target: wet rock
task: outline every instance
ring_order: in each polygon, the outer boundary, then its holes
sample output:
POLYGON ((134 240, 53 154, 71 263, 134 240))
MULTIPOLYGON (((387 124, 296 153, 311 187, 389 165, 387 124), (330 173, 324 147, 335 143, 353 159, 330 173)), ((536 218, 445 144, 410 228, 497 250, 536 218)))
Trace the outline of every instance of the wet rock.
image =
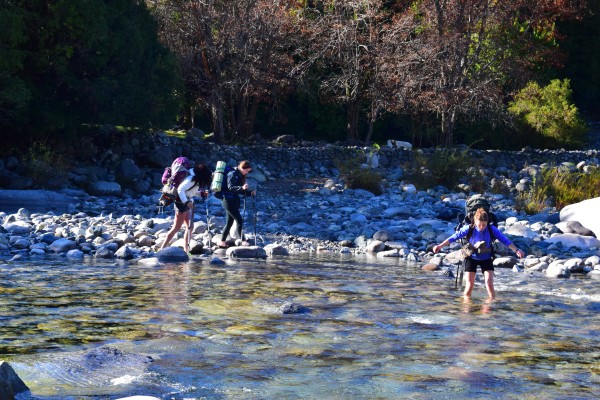
POLYGON ((121 246, 114 254, 114 256, 120 259, 129 260, 134 259, 135 255, 133 251, 130 247, 126 246, 121 246))
POLYGON ((372 253, 376 253, 385 250, 386 244, 379 240, 372 240, 367 246, 366 251, 372 253))
POLYGON ((6 362, 0 360, 0 399, 4 399, 9 400, 14 399, 17 394, 29 391, 29 389, 23 381, 19 377, 10 365, 6 362))
POLYGON ((511 256, 507 257, 498 257, 494 259, 493 263, 494 267, 502 268, 506 268, 509 269, 514 267, 517 263, 517 259, 511 256))
POLYGON ((159 251, 155 255, 157 259, 161 262, 185 262, 189 261, 189 257, 187 253, 183 249, 179 247, 168 247, 164 249, 159 251))
POLYGON ((49 249, 54 252, 57 253, 64 253, 74 249, 78 246, 77 245, 74 241, 64 238, 60 238, 62 239, 58 239, 50 244, 49 249))
POLYGON ((546 276, 552 278, 568 278, 571 276, 571 272, 568 268, 564 266, 560 260, 557 260, 549 265, 546 271, 546 276))
POLYGON ((268 257, 279 256, 285 256, 289 255, 289 253, 287 249, 283 246, 279 244, 275 243, 271 244, 269 244, 264 247, 264 249, 268 257))
POLYGON ((429 263, 422 266, 422 270, 427 271, 435 271, 439 269, 439 266, 434 264, 429 263))
POLYGON ((234 246, 226 249, 226 256, 234 258, 267 258, 267 255, 264 249, 258 246, 234 246))
POLYGON ((288 314, 304 313, 310 310, 306 307, 288 300, 284 301, 261 299, 257 300, 253 301, 253 305, 257 307, 263 311, 269 314, 281 315, 288 314))

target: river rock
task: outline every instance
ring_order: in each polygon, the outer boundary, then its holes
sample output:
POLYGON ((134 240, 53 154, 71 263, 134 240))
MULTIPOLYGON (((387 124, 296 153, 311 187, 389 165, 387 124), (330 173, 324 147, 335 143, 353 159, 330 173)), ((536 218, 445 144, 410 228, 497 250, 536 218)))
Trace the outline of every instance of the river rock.
POLYGON ((561 222, 568 221, 577 221, 583 226, 593 231, 596 237, 600 237, 600 214, 598 211, 600 208, 600 197, 596 197, 596 198, 585 200, 581 202, 569 205, 563 208, 560 212, 560 218, 561 222))
POLYGON ((50 250, 56 253, 65 253, 76 248, 77 244, 73 241, 65 238, 61 238, 56 240, 49 246, 50 250))
POLYGON ((235 246, 229 247, 226 251, 226 255, 231 258, 267 258, 267 255, 264 249, 258 246, 235 246))
POLYGON ((566 221, 564 222, 560 222, 555 225, 561 232, 566 233, 572 233, 584 236, 590 236, 595 237, 594 232, 589 229, 585 227, 578 221, 566 221))
POLYGON ((122 189, 120 185, 116 182, 102 181, 97 181, 92 183, 88 189, 89 193, 95 196, 111 196, 120 197, 122 194, 122 189))
POLYGON ((547 243, 559 243, 563 246, 568 248, 572 247, 584 249, 595 248, 600 248, 600 240, 594 237, 584 236, 579 235, 571 233, 567 233, 565 234, 558 234, 554 235, 546 240, 547 243))
POLYGON ((182 248, 178 247, 173 247, 171 246, 159 251, 155 254, 156 258, 161 262, 185 262, 189 261, 189 257, 187 253, 182 248))
POLYGON ((159 398, 150 396, 140 395, 133 395, 135 396, 131 396, 122 398, 118 398, 117 400, 160 400, 159 398))
POLYGON ((279 256, 285 256, 289 255, 289 253, 287 249, 283 246, 277 243, 273 243, 265 246, 264 249, 268 257, 279 256))
POLYGON ((569 268, 565 267, 561 260, 557 260, 549 265, 546 271, 546 276, 552 278, 568 278, 571 276, 571 272, 569 268))
POLYGON ((6 362, 0 360, 0 399, 7 400, 14 399, 17 394, 29 391, 29 389, 16 373, 12 367, 6 362))
POLYGON ((258 300, 253 301, 253 305, 257 307, 263 311, 269 314, 281 315, 288 314, 292 314, 308 312, 308 308, 301 305, 288 300, 283 301, 277 300, 258 299, 258 300))

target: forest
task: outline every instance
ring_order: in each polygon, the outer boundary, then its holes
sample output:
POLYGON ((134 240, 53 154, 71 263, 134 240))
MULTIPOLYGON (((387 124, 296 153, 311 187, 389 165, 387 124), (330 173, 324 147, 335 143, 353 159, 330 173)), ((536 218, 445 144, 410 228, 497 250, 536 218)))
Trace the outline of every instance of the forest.
POLYGON ((405 140, 422 147, 464 144, 477 148, 518 149, 526 145, 544 148, 581 148, 590 122, 597 120, 600 113, 600 0, 575 1, 559 0, 205 0, 0 0, 0 131, 5 142, 4 151, 38 142, 54 147, 106 125, 122 127, 129 131, 202 129, 216 143, 248 143, 258 136, 268 139, 283 134, 293 134, 297 139, 369 145, 391 139, 405 140))

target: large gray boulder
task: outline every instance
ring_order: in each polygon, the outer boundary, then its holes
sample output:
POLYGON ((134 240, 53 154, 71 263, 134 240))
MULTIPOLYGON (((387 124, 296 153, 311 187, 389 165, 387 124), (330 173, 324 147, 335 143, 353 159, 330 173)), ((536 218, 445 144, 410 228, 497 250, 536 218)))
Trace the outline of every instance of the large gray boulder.
POLYGON ((23 381, 19 377, 10 365, 4 361, 0 361, 0 399, 5 400, 9 400, 14 399, 16 394, 28 391, 29 389, 23 381))
POLYGON ((595 197, 597 198, 590 199, 564 207, 560 213, 560 218, 561 222, 570 221, 577 221, 587 228, 594 232, 596 237, 600 237, 600 214, 598 211, 600 208, 600 197, 595 197))
POLYGON ((91 184, 88 189, 89 193, 95 196, 113 196, 117 197, 121 196, 122 192, 122 187, 116 182, 102 181, 98 181, 91 184))
POLYGON ((47 212, 51 210, 60 211, 68 211, 74 209, 79 202, 76 198, 52 191, 44 190, 0 190, 0 210, 7 212, 14 212, 21 208, 26 208, 30 211, 39 212, 47 212))

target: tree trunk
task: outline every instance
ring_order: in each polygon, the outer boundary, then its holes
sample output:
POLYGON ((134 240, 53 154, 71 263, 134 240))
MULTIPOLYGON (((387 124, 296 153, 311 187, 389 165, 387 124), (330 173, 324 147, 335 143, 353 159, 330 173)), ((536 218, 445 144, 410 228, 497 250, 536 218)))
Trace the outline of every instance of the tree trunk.
POLYGON ((453 143, 453 130, 455 122, 456 116, 456 111, 448 111, 442 113, 441 118, 441 126, 440 145, 443 147, 451 147, 453 143))
POLYGON ((350 101, 347 106, 347 134, 348 139, 354 140, 358 140, 358 128, 359 112, 358 105, 356 101, 350 101))
POLYGON ((369 144, 373 134, 374 126, 376 120, 379 112, 379 108, 377 106, 373 105, 372 104, 369 122, 368 132, 364 143, 367 147, 369 144))
POLYGON ((213 129, 214 132, 215 142, 219 144, 223 144, 225 135, 224 124, 223 109, 222 105, 218 104, 212 104, 210 110, 213 129))
POLYGON ((246 138, 252 135, 253 131, 253 127, 255 123, 256 117, 260 103, 256 98, 252 98, 251 105, 249 111, 247 115, 246 123, 244 125, 244 135, 246 138))

